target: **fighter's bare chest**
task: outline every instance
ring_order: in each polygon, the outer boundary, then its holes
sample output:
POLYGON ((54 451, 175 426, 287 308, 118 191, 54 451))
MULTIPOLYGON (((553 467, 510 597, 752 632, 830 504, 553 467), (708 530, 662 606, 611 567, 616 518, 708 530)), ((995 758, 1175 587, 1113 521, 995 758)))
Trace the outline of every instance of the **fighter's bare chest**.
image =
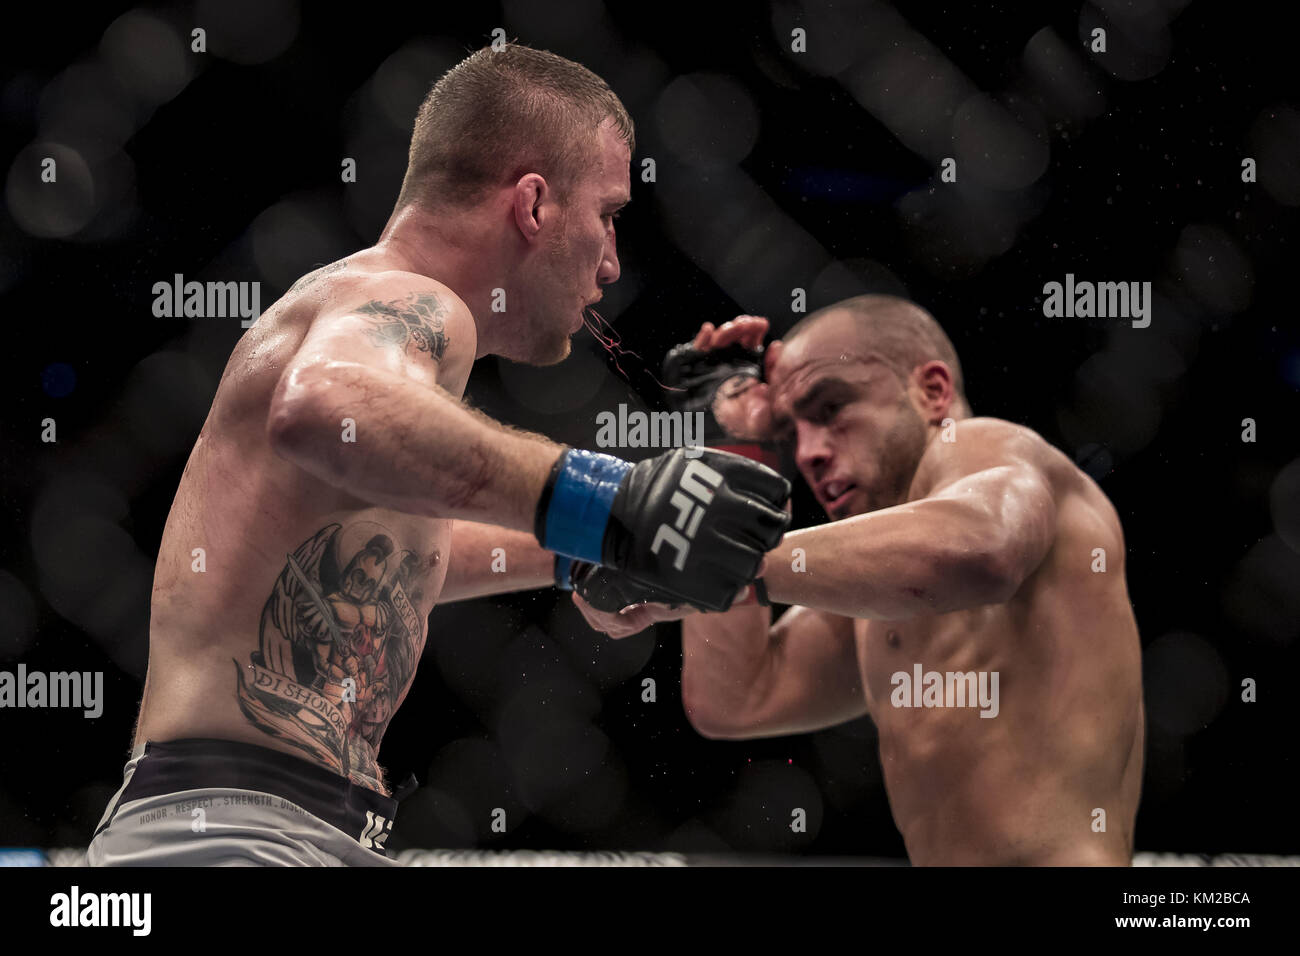
POLYGON ((859 620, 853 622, 859 674, 869 710, 873 716, 881 715, 881 707, 888 707, 891 693, 903 679, 912 680, 919 669, 923 673, 967 670, 996 653, 999 629, 987 613, 980 609, 897 621, 859 620))
POLYGON ((887 701, 891 674, 904 664, 908 658, 916 657, 922 646, 928 643, 928 635, 908 622, 892 621, 872 621, 859 619, 854 622, 854 633, 859 674, 869 710, 875 716, 880 701, 887 701))

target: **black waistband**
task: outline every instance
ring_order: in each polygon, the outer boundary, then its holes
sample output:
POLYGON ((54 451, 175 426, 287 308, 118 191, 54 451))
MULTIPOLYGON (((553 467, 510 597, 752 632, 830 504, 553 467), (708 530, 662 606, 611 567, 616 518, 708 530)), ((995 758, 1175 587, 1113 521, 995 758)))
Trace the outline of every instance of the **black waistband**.
POLYGON ((414 775, 398 791, 396 798, 387 797, 337 774, 286 753, 236 741, 197 738, 148 743, 118 803, 197 789, 227 788, 256 791, 282 797, 355 838, 361 846, 387 856, 384 844, 390 835, 399 800, 416 787, 414 775))

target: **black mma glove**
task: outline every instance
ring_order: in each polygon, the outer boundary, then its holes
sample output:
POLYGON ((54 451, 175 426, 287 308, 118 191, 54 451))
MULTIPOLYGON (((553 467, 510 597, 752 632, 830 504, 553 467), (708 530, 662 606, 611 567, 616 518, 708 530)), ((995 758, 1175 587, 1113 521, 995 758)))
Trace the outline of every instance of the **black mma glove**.
POLYGON ((630 584, 653 589, 664 603, 685 603, 702 610, 727 611, 738 591, 752 580, 765 553, 779 542, 790 520, 783 508, 790 495, 790 483, 770 469, 737 455, 711 449, 677 449, 634 465, 611 456, 570 449, 557 461, 538 506, 536 529, 539 541, 550 550, 621 571, 630 584))
POLYGON ((572 566, 570 588, 575 591, 591 606, 602 611, 615 612, 632 605, 648 602, 666 604, 674 608, 682 606, 673 596, 654 588, 635 583, 620 571, 585 562, 574 562, 572 566))
POLYGON ((664 397, 671 408, 688 414, 703 413, 704 444, 743 455, 778 470, 781 463, 780 451, 775 443, 764 439, 734 435, 715 417, 714 402, 720 391, 725 395, 732 395, 763 381, 764 353, 736 343, 715 350, 700 350, 688 343, 673 347, 666 357, 663 366, 663 384, 668 387, 664 397))
MULTIPOLYGON (((583 562, 573 562, 566 570, 566 579, 562 587, 569 590, 574 590, 595 609, 608 612, 617 612, 628 606, 650 602, 664 604, 674 609, 682 605, 673 602, 670 595, 652 588, 643 586, 630 581, 622 572, 583 562)), ((751 583, 753 599, 742 602, 771 606, 762 578, 756 578, 751 583)))

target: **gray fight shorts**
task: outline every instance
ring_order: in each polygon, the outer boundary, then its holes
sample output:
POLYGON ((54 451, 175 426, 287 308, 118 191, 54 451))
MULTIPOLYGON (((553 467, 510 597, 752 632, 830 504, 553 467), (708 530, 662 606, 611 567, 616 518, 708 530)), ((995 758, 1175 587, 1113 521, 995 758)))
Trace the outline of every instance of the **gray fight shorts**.
POLYGON ((291 755, 244 743, 215 739, 188 739, 163 742, 151 741, 136 749, 125 767, 123 785, 111 799, 89 845, 86 862, 92 866, 395 866, 384 845, 391 834, 398 800, 415 788, 413 776, 393 799, 291 755))

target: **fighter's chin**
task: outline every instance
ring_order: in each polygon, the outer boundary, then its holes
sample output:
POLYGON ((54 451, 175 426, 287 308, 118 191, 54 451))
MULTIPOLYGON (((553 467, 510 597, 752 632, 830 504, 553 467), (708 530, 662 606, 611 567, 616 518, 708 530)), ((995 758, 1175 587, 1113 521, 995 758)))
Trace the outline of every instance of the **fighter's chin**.
POLYGON ((570 337, 566 336, 550 339, 539 344, 524 361, 527 364, 540 367, 555 365, 563 361, 571 354, 572 348, 570 337))
POLYGON ((823 510, 832 521, 836 521, 877 510, 878 506, 872 506, 871 497, 861 487, 853 489, 832 504, 823 504, 823 510))
POLYGON ((846 505, 842 505, 832 508, 823 506, 823 510, 829 520, 834 521, 842 520, 856 513, 846 505))
POLYGON ((538 364, 547 365, 553 365, 561 362, 568 358, 572 350, 572 345, 569 337, 565 337, 558 345, 554 351, 550 359, 538 364))

